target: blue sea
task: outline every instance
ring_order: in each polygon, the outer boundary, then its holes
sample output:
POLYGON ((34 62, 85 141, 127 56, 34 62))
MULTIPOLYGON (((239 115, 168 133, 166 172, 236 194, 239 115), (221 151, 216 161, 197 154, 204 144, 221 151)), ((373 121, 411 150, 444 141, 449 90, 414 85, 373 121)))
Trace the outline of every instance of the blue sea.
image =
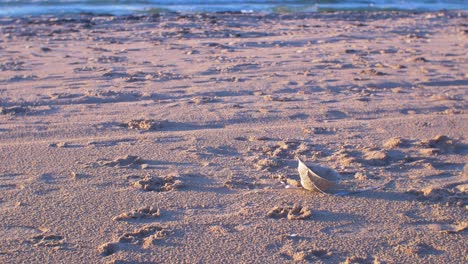
POLYGON ((44 1, 38 0, 0 0, 0 16, 19 16, 49 14, 57 15, 79 13, 108 14, 118 15, 166 12, 259 12, 271 13, 272 12, 313 12, 343 10, 398 10, 421 11, 453 10, 451 9, 468 10, 468 0, 449 0, 445 1, 435 0, 376 0, 372 1, 362 0, 249 0, 48 0, 44 1))

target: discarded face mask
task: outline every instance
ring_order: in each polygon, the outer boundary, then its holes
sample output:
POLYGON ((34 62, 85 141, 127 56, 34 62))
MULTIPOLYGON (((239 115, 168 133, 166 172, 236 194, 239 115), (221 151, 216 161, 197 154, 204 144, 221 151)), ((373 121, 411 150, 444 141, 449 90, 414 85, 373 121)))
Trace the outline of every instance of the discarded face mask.
POLYGON ((330 168, 319 166, 312 166, 313 170, 308 167, 297 157, 298 163, 298 170, 300 177, 300 181, 303 188, 314 192, 318 192, 325 193, 325 191, 335 186, 338 182, 340 178, 339 173, 334 170, 330 168))

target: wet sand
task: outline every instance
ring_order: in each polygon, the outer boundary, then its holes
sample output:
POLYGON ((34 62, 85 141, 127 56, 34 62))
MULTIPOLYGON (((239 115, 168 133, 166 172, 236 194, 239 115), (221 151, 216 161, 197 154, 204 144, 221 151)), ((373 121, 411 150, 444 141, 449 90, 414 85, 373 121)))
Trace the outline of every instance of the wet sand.
POLYGON ((69 18, 41 17, 20 19, 0 18, 0 263, 224 263, 464 263, 467 255, 466 219, 468 178, 467 113, 467 12, 450 11, 433 13, 376 12, 267 15, 241 14, 156 15, 119 17, 82 15, 69 18), (310 166, 322 166, 340 175, 339 183, 324 194, 301 188, 297 157, 310 166))

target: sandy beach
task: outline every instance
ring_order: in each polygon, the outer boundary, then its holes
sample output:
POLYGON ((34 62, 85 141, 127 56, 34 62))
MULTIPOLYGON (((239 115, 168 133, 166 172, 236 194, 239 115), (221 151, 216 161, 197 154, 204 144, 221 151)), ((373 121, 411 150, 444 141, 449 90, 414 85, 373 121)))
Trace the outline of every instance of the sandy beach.
POLYGON ((468 115, 468 27, 466 10, 423 13, 395 12, 345 12, 298 14, 252 14, 230 13, 192 14, 165 14, 134 16, 96 16, 0 18, 0 263, 444 263, 467 263, 468 115), (297 157, 311 168, 322 165, 340 176, 334 186, 323 192, 307 190, 301 187, 297 157))

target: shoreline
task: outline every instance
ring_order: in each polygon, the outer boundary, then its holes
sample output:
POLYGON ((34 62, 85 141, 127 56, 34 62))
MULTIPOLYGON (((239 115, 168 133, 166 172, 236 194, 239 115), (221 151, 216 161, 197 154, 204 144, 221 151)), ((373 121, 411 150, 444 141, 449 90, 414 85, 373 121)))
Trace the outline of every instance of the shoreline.
POLYGON ((304 17, 314 18, 326 15, 349 15, 368 14, 407 15, 416 15, 441 13, 445 14, 458 15, 462 14, 467 15, 468 10, 458 9, 426 10, 385 10, 381 9, 369 10, 337 10, 332 10, 297 12, 268 12, 264 11, 254 12, 230 11, 204 12, 190 12, 168 11, 153 13, 147 13, 143 12, 139 13, 117 14, 107 13, 92 13, 88 12, 76 13, 52 14, 33 14, 16 16, 14 15, 6 15, 0 16, 0 20, 7 19, 16 19, 23 20, 43 18, 57 18, 62 19, 78 17, 101 17, 130 18, 139 18, 165 16, 204 16, 215 15, 256 16, 268 17, 275 16, 279 17, 283 16, 304 17))

